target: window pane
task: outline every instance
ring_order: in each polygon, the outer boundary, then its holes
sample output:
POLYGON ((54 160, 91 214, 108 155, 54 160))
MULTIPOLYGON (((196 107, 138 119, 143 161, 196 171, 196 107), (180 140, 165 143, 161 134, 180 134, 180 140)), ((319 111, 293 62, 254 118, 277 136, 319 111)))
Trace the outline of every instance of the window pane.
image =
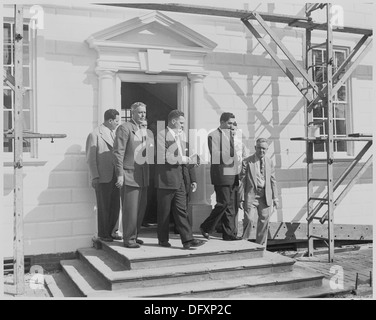
POLYGON ((8 43, 12 42, 11 37, 11 25, 8 23, 4 23, 3 35, 3 39, 4 43, 8 43))
POLYGON ((327 107, 325 107, 327 106, 323 107, 324 117, 325 118, 329 117, 328 116, 327 107))
POLYGON ((325 151, 324 147, 324 143, 315 143, 314 146, 314 151, 317 152, 323 152, 325 151))
POLYGON ((11 56, 12 58, 12 46, 10 45, 4 45, 3 48, 3 64, 6 65, 11 65, 12 63, 11 56))
POLYGON ((346 101, 347 97, 346 96, 346 86, 341 86, 337 93, 338 102, 339 101, 346 101))
POLYGON ((25 111, 24 109, 23 114, 23 130, 26 131, 30 131, 31 129, 30 113, 29 111, 25 111))
POLYGON ((345 120, 336 120, 335 123, 335 131, 336 135, 346 135, 346 124, 345 120))
POLYGON ((25 65, 29 65, 30 61, 29 54, 29 47, 28 45, 24 45, 23 48, 23 64, 25 65))
POLYGON ((4 131, 6 131, 12 129, 12 112, 10 111, 5 111, 4 114, 4 121, 3 119, 4 131))
POLYGON ((334 107, 334 117, 338 119, 339 118, 340 118, 344 119, 345 117, 345 105, 341 104, 335 104, 334 107))
POLYGON ((313 51, 313 63, 315 64, 319 64, 323 62, 323 56, 322 58, 323 52, 324 51, 317 49, 313 51))
POLYGON ((335 151, 340 152, 346 152, 347 150, 347 145, 346 141, 337 141, 335 144, 335 151))
POLYGON ((4 138, 3 147, 4 152, 13 152, 13 139, 10 139, 4 138))
POLYGON ((23 98, 23 110, 30 110, 30 99, 31 91, 29 90, 27 90, 24 95, 23 98))
POLYGON ((25 87, 29 87, 30 86, 29 71, 29 67, 23 67, 23 84, 25 87))
POLYGON ((28 25, 23 25, 23 42, 24 44, 29 42, 29 29, 28 25))
POLYGON ((335 51, 335 68, 337 69, 341 66, 345 59, 345 52, 343 51, 335 51))
POLYGON ((9 89, 4 89, 3 92, 3 105, 5 109, 12 109, 12 91, 9 89))
POLYGON ((322 118, 323 116, 323 108, 319 106, 319 107, 313 109, 313 117, 316 118, 322 118))

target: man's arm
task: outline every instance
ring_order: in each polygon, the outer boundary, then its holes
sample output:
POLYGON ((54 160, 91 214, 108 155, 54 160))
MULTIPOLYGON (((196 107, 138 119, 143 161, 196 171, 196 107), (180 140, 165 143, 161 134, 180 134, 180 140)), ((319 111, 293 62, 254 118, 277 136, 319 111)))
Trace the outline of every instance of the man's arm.
POLYGON ((208 146, 211 157, 211 163, 214 164, 220 164, 221 162, 221 155, 220 136, 217 134, 211 134, 209 135, 208 136, 208 146))
POLYGON ((117 181, 116 185, 120 188, 123 184, 124 180, 123 173, 124 175, 123 168, 124 157, 129 137, 129 130, 122 125, 121 124, 116 131, 116 136, 114 142, 113 154, 114 156, 114 162, 115 172, 117 177, 117 181))
POLYGON ((278 192, 277 184, 275 176, 275 169, 274 165, 272 161, 270 161, 271 169, 271 173, 270 178, 272 193, 273 205, 277 208, 279 207, 278 192))
POLYGON ((99 174, 97 166, 97 149, 98 151, 97 140, 96 136, 94 133, 90 133, 87 138, 86 143, 86 159, 89 169, 90 176, 92 180, 92 186, 95 188, 99 182, 99 174))

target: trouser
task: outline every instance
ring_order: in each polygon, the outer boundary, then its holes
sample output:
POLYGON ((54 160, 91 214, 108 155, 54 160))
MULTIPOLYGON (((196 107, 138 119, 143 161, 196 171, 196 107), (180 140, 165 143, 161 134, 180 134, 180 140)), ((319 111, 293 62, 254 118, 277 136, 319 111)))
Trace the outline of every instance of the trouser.
POLYGON ((205 232, 210 233, 214 232, 216 226, 221 220, 222 226, 222 235, 223 239, 231 238, 237 236, 237 233, 235 225, 235 193, 236 185, 231 185, 221 186, 215 185, 214 187, 216 195, 216 204, 214 208, 209 216, 201 225, 201 227, 205 232))
POLYGON ((126 246, 135 242, 139 233, 144 216, 147 203, 147 187, 135 187, 124 185, 122 195, 122 214, 123 236, 123 241, 126 246))
POLYGON ((113 230, 115 227, 119 217, 120 209, 120 189, 115 186, 116 180, 115 174, 111 182, 105 183, 99 183, 95 191, 97 200, 97 219, 98 237, 103 238, 110 238, 113 230))
POLYGON ((249 239, 251 236, 252 225, 253 226, 255 222, 256 213, 258 217, 256 232, 256 243, 260 244, 266 247, 267 243, 268 235, 268 229, 271 212, 271 207, 266 204, 265 196, 260 197, 256 197, 250 205, 245 204, 244 210, 244 214, 243 227, 244 225, 243 239, 249 239))
POLYGON ((187 202, 185 186, 183 181, 178 189, 157 189, 158 209, 157 208, 158 238, 159 242, 167 242, 169 239, 169 233, 170 211, 172 212, 175 224, 177 230, 180 235, 182 243, 184 243, 193 240, 192 228, 190 224, 188 219, 187 208, 187 202))

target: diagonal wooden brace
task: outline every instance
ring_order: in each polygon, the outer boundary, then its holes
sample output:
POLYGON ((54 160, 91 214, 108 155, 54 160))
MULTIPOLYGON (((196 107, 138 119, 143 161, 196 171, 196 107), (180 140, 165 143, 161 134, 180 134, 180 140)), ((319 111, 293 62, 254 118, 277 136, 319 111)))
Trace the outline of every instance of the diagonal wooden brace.
POLYGON ((299 73, 307 82, 317 94, 321 97, 323 97, 322 93, 319 89, 315 83, 310 77, 308 73, 299 63, 293 56, 287 48, 278 37, 261 16, 261 15, 256 12, 252 12, 253 17, 257 20, 260 25, 276 44, 281 50, 296 69, 299 73))
POLYGON ((296 78, 291 71, 277 55, 274 51, 266 42, 258 32, 248 20, 249 19, 242 19, 242 20, 245 25, 251 32, 256 38, 259 42, 269 54, 271 57, 277 64, 280 68, 292 82, 309 102, 313 99, 310 93, 305 91, 301 84, 296 78))

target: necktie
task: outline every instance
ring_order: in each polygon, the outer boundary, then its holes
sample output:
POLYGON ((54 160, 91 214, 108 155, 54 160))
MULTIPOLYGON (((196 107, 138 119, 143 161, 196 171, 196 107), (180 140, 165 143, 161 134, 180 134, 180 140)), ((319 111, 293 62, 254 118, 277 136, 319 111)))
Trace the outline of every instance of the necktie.
POLYGON ((260 172, 263 177, 264 175, 264 164, 262 159, 260 159, 260 172))

